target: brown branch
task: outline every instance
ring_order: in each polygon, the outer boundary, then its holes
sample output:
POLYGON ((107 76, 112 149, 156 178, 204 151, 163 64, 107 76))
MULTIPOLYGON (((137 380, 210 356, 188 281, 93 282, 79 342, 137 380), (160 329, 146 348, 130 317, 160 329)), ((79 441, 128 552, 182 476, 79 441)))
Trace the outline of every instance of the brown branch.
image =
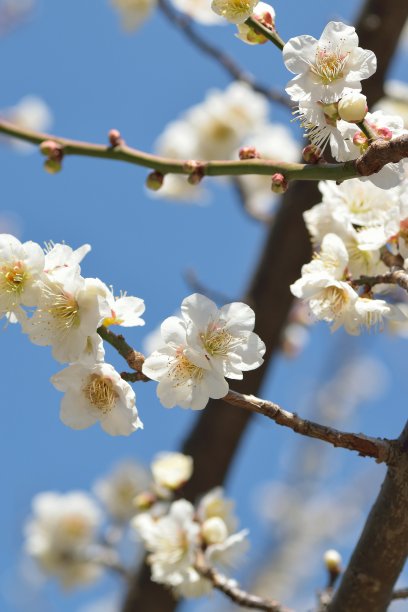
POLYGON ((365 176, 369 176, 378 172, 388 163, 397 163, 408 156, 408 134, 404 134, 390 141, 379 139, 373 141, 365 153, 355 160, 355 166, 360 175, 365 176))
POLYGON ((240 588, 235 581, 228 578, 221 574, 205 563, 204 559, 200 556, 196 563, 195 567, 199 574, 211 582, 214 588, 222 592, 236 604, 241 607, 252 609, 262 610, 268 612, 290 612, 287 608, 283 608, 278 602, 263 598, 249 593, 240 588))
POLYGON ((214 59, 232 78, 246 83, 255 91, 263 95, 270 101, 277 102, 291 111, 294 106, 287 95, 265 85, 259 83, 255 80, 253 75, 249 74, 239 67, 231 57, 221 50, 209 42, 195 30, 189 18, 176 12, 166 0, 158 0, 158 4, 166 18, 186 36, 198 49, 214 59))
POLYGON ((143 364, 145 358, 142 354, 131 347, 126 341, 123 335, 117 335, 103 325, 97 330, 102 339, 103 339, 114 347, 118 352, 127 362, 131 369, 135 370, 135 374, 123 373, 122 377, 126 380, 132 379, 133 382, 138 381, 147 381, 150 379, 141 372, 143 364))
POLYGON ((353 279, 351 282, 352 285, 366 285, 372 287, 378 284, 396 284, 408 292, 408 273, 404 270, 398 269, 381 275, 371 276, 362 276, 357 279, 353 279))
POLYGON ((335 446, 358 452, 362 456, 374 457, 377 462, 390 463, 394 457, 394 448, 396 441, 370 437, 365 435, 345 432, 304 419, 293 413, 286 411, 276 404, 250 395, 241 394, 230 390, 223 400, 227 402, 253 412, 261 414, 271 419, 279 425, 287 427, 304 436, 315 438, 329 443, 335 446))
POLYGON ((408 597, 408 588, 403 588, 405 589, 399 589, 394 591, 391 598, 392 600, 403 599, 407 599, 408 597))

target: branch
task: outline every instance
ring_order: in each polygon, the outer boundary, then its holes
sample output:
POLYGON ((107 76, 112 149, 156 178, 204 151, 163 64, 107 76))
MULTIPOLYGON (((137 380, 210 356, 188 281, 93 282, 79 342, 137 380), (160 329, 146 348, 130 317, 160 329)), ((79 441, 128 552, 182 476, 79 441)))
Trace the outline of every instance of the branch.
POLYGON ((196 563, 195 567, 199 574, 211 582, 214 588, 222 592, 233 601, 237 605, 245 608, 261 610, 268 612, 289 612, 289 610, 282 607, 279 603, 248 593, 240 588, 235 581, 226 577, 218 572, 213 568, 207 565, 201 555, 196 563))
POLYGON ((370 276, 362 276, 359 278, 351 281, 351 284, 358 285, 367 285, 371 287, 378 284, 395 284, 399 286, 408 292, 408 273, 402 269, 398 269, 382 275, 370 276))
POLYGON ((368 176, 376 173, 383 168, 383 166, 389 163, 397 163, 408 156, 408 134, 404 134, 390 141, 386 141, 381 139, 373 140, 366 152, 355 161, 355 166, 360 175, 364 176, 368 176))
POLYGON ((287 427, 300 434, 327 442, 335 446, 358 452, 362 456, 374 457, 378 463, 382 462, 389 463, 394 459, 394 447, 396 441, 370 437, 363 434, 348 433, 301 418, 297 414, 286 411, 272 402, 260 399, 250 395, 241 394, 230 390, 223 400, 227 402, 253 412, 262 414, 282 426, 287 427))
POLYGON ((264 85, 256 82, 253 75, 249 74, 239 67, 231 57, 221 50, 210 43, 195 30, 189 18, 176 12, 168 3, 166 0, 158 0, 158 4, 166 18, 186 36, 198 49, 218 62, 233 79, 247 83, 253 90, 263 95, 271 101, 277 102, 291 110, 293 105, 288 96, 264 85))
POLYGON ((405 589, 401 589, 395 590, 392 594, 392 600, 403 599, 404 599, 408 598, 408 588, 403 588, 405 589))
POLYGON ((145 358, 141 353, 133 349, 126 341, 123 335, 117 335, 102 325, 97 331, 103 339, 114 347, 117 351, 127 362, 131 369, 135 370, 135 373, 123 373, 122 376, 125 380, 131 380, 132 382, 141 381, 147 381, 150 379, 144 375, 141 370, 145 358))
POLYGON ((61 146, 64 156, 73 155, 120 161, 152 169, 164 174, 169 173, 187 175, 199 171, 202 176, 236 176, 252 174, 270 176, 275 173, 282 173, 288 181, 294 179, 311 180, 344 180, 359 177, 354 162, 350 162, 320 166, 312 164, 277 162, 273 160, 260 159, 215 161, 205 161, 177 160, 150 154, 128 146, 122 143, 114 147, 69 139, 29 130, 22 128, 4 120, 0 120, 0 132, 9 136, 38 145, 45 141, 53 141, 61 146))
MULTIPOLYGON (((335 446, 358 452, 362 456, 374 457, 378 463, 382 462, 390 463, 393 458, 394 441, 385 439, 368 437, 363 434, 348 433, 304 419, 293 413, 287 411, 272 402, 231 390, 222 398, 224 402, 243 408, 248 411, 264 415, 278 424, 289 428, 302 435, 322 440, 335 446)), ((148 377, 141 372, 141 368, 145 359, 143 355, 128 345, 122 335, 117 335, 103 327, 97 329, 102 338, 111 344, 127 361, 130 366, 136 370, 135 375, 131 373, 122 373, 123 378, 132 382, 140 380, 149 381, 148 377)))
POLYGON ((257 33, 262 35, 275 45, 281 52, 283 48, 286 43, 281 39, 279 35, 275 29, 270 29, 254 18, 252 16, 246 20, 245 24, 251 28, 257 33))

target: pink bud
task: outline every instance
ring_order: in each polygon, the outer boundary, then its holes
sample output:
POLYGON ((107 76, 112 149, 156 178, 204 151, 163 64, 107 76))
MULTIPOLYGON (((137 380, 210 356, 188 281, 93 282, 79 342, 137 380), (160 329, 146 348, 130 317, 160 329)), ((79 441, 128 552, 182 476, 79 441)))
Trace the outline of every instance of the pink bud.
POLYGON ((288 182, 282 173, 275 173, 272 177, 271 176, 272 180, 271 188, 273 192, 279 194, 283 193, 287 190, 288 186, 288 182))
POLYGON ((111 129, 108 134, 108 136, 109 142, 112 147, 120 146, 119 145, 123 144, 123 140, 122 140, 120 132, 116 129, 111 129))
POLYGON ((242 160, 246 160, 251 159, 260 158, 260 155, 256 148, 252 146, 246 146, 239 149, 239 159, 242 160))
POLYGON ((320 148, 313 144, 310 144, 303 148, 302 154, 303 158, 306 163, 316 164, 321 158, 322 156, 322 152, 320 148))
POLYGON ((353 144, 358 147, 363 147, 367 145, 368 144, 368 140, 364 133, 362 132, 356 132, 353 137, 353 144))
POLYGON ((39 148, 41 153, 49 158, 54 160, 61 161, 63 156, 63 151, 62 146, 58 143, 54 141, 50 140, 46 140, 41 143, 39 148))

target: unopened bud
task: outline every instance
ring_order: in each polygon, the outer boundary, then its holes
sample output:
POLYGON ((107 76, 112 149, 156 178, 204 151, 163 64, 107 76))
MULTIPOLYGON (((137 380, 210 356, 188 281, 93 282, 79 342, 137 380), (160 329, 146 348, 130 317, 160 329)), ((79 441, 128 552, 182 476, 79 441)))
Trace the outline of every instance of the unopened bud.
POLYGON ((151 190, 156 191, 160 189, 163 184, 164 180, 164 175, 161 173, 157 171, 152 171, 147 177, 145 183, 146 187, 151 190))
MULTIPOLYGON (((275 12, 273 7, 260 1, 255 8, 251 17, 272 32, 275 30, 275 20, 274 22, 275 12)), ((266 43, 268 39, 263 35, 257 32, 251 27, 244 23, 242 24, 237 24, 238 33, 236 35, 239 39, 248 44, 254 45, 266 43)))
POLYGON ((339 574, 341 571, 342 556, 334 549, 330 549, 325 552, 323 558, 326 567, 330 573, 335 573, 339 574))
POLYGON ((204 177, 202 168, 197 168, 197 170, 196 170, 189 175, 187 179, 188 183, 192 185, 198 185, 204 177))
POLYGON ((151 508, 153 504, 157 501, 157 497, 151 492, 147 491, 139 494, 133 499, 133 504, 137 510, 141 511, 145 511, 151 508))
POLYGON ((391 140, 393 135, 392 131, 388 128, 386 127, 382 127, 380 128, 376 128, 376 132, 379 137, 380 138, 384 140, 391 140))
POLYGON ((275 173, 272 177, 271 176, 272 180, 271 188, 274 193, 280 194, 286 192, 286 191, 288 187, 288 182, 284 176, 280 173, 275 173))
POLYGON ((239 159, 242 160, 246 160, 251 159, 260 158, 260 155, 256 148, 252 146, 244 146, 246 147, 241 147, 239 151, 239 159))
POLYGON ((62 167, 62 165, 60 161, 55 159, 51 159, 49 158, 45 160, 44 165, 44 169, 50 174, 56 174, 61 171, 62 167))
POLYGON ((228 535, 228 531, 225 523, 220 517, 214 516, 204 521, 204 522, 201 528, 201 532, 202 536, 206 543, 210 545, 214 544, 218 544, 224 542, 228 535))
POLYGON ((115 147, 121 145, 123 141, 120 132, 116 129, 111 129, 108 134, 108 136, 109 142, 112 147, 115 147))
POLYGON ((338 113, 341 119, 345 121, 354 123, 363 121, 368 111, 366 96, 360 93, 348 93, 338 102, 338 113))
POLYGON ((61 157, 62 149, 61 145, 54 141, 50 140, 46 140, 41 143, 39 147, 42 154, 52 159, 56 159, 57 157, 61 157))
POLYGON ((317 146, 313 144, 310 144, 303 148, 302 154, 303 158, 306 163, 316 164, 321 158, 322 157, 322 153, 321 149, 317 146))

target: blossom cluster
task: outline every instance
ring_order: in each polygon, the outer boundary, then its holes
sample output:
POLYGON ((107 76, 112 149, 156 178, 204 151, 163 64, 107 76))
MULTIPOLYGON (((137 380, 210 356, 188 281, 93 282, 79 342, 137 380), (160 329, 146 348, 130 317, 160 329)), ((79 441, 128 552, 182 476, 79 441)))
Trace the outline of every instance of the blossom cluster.
POLYGON ((322 201, 304 213, 304 219, 315 246, 318 251, 313 260, 302 267, 302 277, 291 286, 292 293, 297 297, 306 300, 314 317, 332 323, 333 330, 343 325, 347 332, 355 335, 360 333, 361 328, 382 327, 384 318, 399 321, 406 320, 406 311, 393 302, 396 298, 393 294, 390 301, 381 298, 387 297, 385 286, 381 282, 381 276, 389 270, 384 260, 384 254, 400 255, 403 268, 408 268, 408 251, 406 237, 406 220, 408 216, 408 193, 406 180, 398 187, 384 191, 371 183, 354 179, 338 185, 330 182, 320 182, 319 187, 323 196, 322 201))
POLYGON ((225 305, 219 310, 213 301, 202 295, 196 293, 186 298, 181 304, 181 317, 173 316, 166 319, 161 326, 162 346, 146 359, 143 365, 143 373, 150 378, 159 382, 157 393, 162 405, 170 408, 176 405, 197 410, 203 409, 211 398, 218 399, 223 397, 228 393, 229 387, 225 378, 242 379, 244 371, 255 369, 262 364, 266 346, 254 331, 255 317, 253 310, 245 304, 237 302, 225 305))
POLYGON ((64 244, 50 244, 45 253, 39 245, 31 241, 23 243, 10 234, 0 234, 0 317, 6 317, 13 322, 17 321, 33 343, 42 346, 51 346, 54 358, 61 363, 69 363, 68 367, 53 376, 51 380, 55 387, 65 393, 61 405, 60 415, 63 422, 74 429, 83 429, 99 421, 103 429, 113 435, 128 435, 142 426, 135 406, 135 393, 110 364, 104 362, 104 352, 103 342, 96 330, 101 326, 116 324, 124 326, 136 326, 145 324, 140 317, 144 310, 144 303, 140 298, 123 296, 116 299, 109 288, 98 278, 84 278, 81 274, 80 263, 90 248, 87 244, 75 250, 64 244))
MULTIPOLYGON (((198 554, 202 554, 207 564, 223 568, 234 566, 247 548, 247 530, 236 532, 237 524, 232 501, 225 497, 222 488, 212 489, 194 505, 179 496, 182 488, 193 474, 193 464, 191 457, 175 452, 162 452, 153 459, 150 475, 140 464, 128 461, 119 465, 109 474, 95 483, 93 490, 100 504, 87 492, 75 491, 64 494, 45 492, 37 495, 32 502, 32 515, 25 525, 25 551, 35 560, 46 575, 56 578, 66 589, 92 582, 100 577, 104 567, 121 565, 120 552, 120 540, 129 524, 149 553, 148 561, 151 566, 153 580, 171 587, 179 596, 194 597, 204 595, 212 589, 211 583, 200 575, 195 567, 198 554), (121 537, 111 538, 110 521, 121 528, 121 537)), ((123 563, 123 572, 128 571, 123 563)))
MULTIPOLYGON (((291 38, 283 47, 283 58, 287 69, 296 75, 288 84, 286 91, 298 106, 297 113, 309 139, 322 153, 329 142, 331 152, 337 161, 342 162, 356 159, 365 152, 373 139, 381 139, 389 141, 407 132, 401 117, 387 114, 380 110, 369 114, 365 97, 361 92, 361 81, 374 74, 377 64, 375 53, 358 47, 358 37, 354 28, 339 22, 330 22, 325 28, 319 40, 307 35, 291 38)), ((378 172, 367 178, 382 189, 396 188, 403 176, 403 162, 387 164, 378 172)))

